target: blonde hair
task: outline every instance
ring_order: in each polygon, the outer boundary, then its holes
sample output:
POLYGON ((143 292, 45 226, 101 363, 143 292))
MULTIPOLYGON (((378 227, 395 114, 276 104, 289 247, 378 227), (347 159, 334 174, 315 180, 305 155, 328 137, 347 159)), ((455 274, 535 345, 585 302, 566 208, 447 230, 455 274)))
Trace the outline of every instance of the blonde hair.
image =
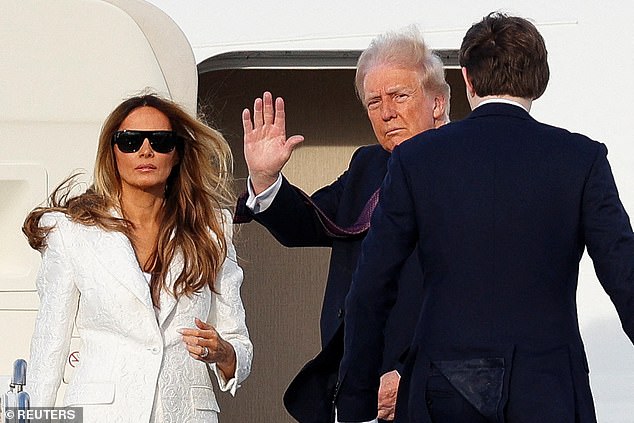
POLYGON ((149 268, 152 274, 150 285, 153 303, 158 307, 161 290, 166 289, 166 278, 170 264, 178 252, 182 253, 184 267, 174 283, 173 293, 177 298, 183 294, 190 295, 208 285, 213 291, 215 279, 227 254, 227 247, 224 234, 221 209, 232 207, 235 198, 230 188, 233 162, 230 148, 221 133, 188 114, 183 108, 171 101, 154 94, 145 94, 127 99, 114 109, 104 122, 100 135, 94 171, 94 184, 82 194, 74 197, 70 195, 76 177, 72 176, 55 189, 46 207, 38 207, 29 214, 24 223, 23 230, 32 248, 40 251, 45 247, 46 237, 52 227, 40 227, 39 222, 42 215, 51 211, 61 211, 74 221, 83 225, 98 226, 108 231, 120 231, 132 239, 133 224, 126 219, 113 216, 112 211, 121 212, 121 180, 117 169, 111 139, 125 118, 135 109, 146 106, 159 110, 169 118, 172 128, 184 140, 178 147, 179 162, 168 177, 160 228, 154 252, 144 267, 149 268))

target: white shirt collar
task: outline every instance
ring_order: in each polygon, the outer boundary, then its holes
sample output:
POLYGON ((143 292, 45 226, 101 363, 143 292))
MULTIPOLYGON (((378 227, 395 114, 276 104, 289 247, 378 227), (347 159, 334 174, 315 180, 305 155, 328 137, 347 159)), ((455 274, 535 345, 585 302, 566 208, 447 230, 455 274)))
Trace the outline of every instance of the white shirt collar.
POLYGON ((481 106, 485 104, 494 103, 501 103, 508 104, 520 107, 526 111, 528 112, 528 110, 521 104, 515 101, 503 98, 492 98, 484 100, 477 105, 476 108, 481 106))

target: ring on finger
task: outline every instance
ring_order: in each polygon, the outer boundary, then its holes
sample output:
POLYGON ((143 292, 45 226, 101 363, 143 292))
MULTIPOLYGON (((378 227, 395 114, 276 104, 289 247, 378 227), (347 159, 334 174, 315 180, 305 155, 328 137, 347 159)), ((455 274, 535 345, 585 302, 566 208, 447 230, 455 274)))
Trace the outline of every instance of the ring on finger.
POLYGON ((202 346, 203 350, 201 354, 199 356, 204 359, 205 358, 209 355, 209 350, 206 346, 202 346))

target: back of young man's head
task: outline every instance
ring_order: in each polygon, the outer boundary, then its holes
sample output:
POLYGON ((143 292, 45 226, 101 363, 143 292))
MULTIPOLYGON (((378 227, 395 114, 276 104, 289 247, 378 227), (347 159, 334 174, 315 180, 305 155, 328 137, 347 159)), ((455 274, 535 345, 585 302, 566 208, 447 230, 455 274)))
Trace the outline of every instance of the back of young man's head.
POLYGON ((525 19, 494 12, 485 17, 469 29, 464 37, 459 53, 459 61, 461 66, 466 68, 476 94, 481 97, 496 95, 507 95, 535 100, 540 97, 545 90, 549 79, 549 69, 547 59, 547 52, 543 38, 534 25, 525 19))

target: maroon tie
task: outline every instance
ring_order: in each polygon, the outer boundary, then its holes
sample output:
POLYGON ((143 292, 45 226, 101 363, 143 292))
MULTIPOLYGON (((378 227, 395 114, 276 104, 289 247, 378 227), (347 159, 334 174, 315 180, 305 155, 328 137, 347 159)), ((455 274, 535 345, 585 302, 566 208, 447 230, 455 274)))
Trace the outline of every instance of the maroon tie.
POLYGON ((336 238, 345 238, 359 235, 365 232, 369 229, 372 215, 378 203, 379 199, 380 189, 377 189, 372 195, 365 205, 358 218, 352 225, 343 227, 336 224, 316 205, 308 195, 300 191, 306 200, 311 204, 318 216, 325 230, 329 236, 336 238))
MULTIPOLYGON (((309 195, 298 189, 296 190, 310 205, 315 211, 326 232, 330 237, 339 238, 344 238, 356 236, 366 232, 369 228, 372 215, 379 200, 380 188, 375 191, 365 205, 358 218, 352 225, 344 227, 338 225, 331 220, 314 202, 309 195)), ((238 224, 243 223, 249 223, 252 219, 252 214, 245 205, 248 198, 248 193, 244 192, 238 199, 236 210, 234 217, 234 223, 238 224)))
MULTIPOLYGON (((339 226, 328 217, 317 205, 310 196, 300 189, 296 189, 299 194, 306 200, 315 211, 328 236, 335 238, 346 238, 362 234, 370 228, 370 221, 375 208, 379 201, 379 193, 380 189, 376 189, 361 211, 356 221, 351 226, 339 226)), ((247 223, 253 220, 253 215, 246 205, 249 194, 245 191, 238 199, 236 207, 236 211, 233 217, 233 223, 247 223)))

